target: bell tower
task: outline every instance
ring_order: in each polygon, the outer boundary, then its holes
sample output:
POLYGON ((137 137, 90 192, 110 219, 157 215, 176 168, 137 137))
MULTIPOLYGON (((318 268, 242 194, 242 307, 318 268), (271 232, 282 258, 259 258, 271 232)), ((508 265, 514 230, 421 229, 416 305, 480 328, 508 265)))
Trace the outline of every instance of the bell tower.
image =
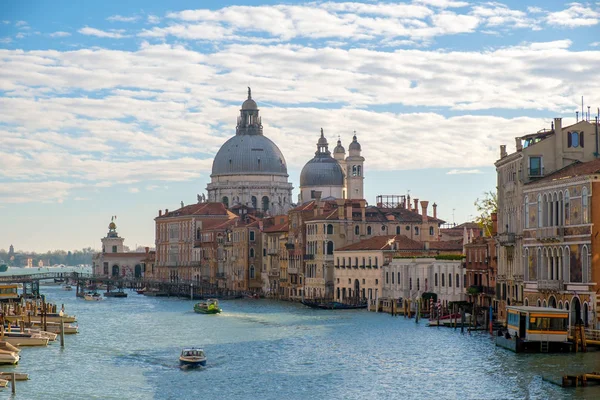
POLYGON ((109 230, 105 238, 101 238, 102 246, 102 253, 123 253, 123 246, 124 238, 119 237, 116 228, 117 228, 115 222, 116 216, 112 216, 111 221, 108 227, 109 230))
POLYGON ((361 155, 361 146, 357 139, 356 132, 354 132, 353 140, 349 147, 349 154, 345 161, 346 167, 346 190, 348 199, 364 199, 364 163, 365 159, 361 155))

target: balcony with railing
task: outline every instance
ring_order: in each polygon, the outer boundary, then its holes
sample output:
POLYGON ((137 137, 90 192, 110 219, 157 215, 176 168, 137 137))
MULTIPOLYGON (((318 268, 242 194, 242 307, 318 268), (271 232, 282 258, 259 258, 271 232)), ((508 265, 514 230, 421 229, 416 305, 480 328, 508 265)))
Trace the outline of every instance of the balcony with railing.
POLYGON ((562 280, 538 280, 537 285, 537 289, 540 291, 552 291, 556 292, 564 290, 564 281, 562 280))
POLYGON ((497 236, 499 242, 501 246, 514 246, 516 243, 516 237, 515 233, 507 232, 503 232, 505 233, 499 233, 497 236))
POLYGON ((543 241, 561 241, 564 237, 564 227, 552 226, 548 227, 538 228, 536 231, 536 239, 543 241))
POLYGON ((267 250, 267 254, 270 255, 278 255, 279 253, 279 249, 275 247, 273 248, 268 248, 267 250))
POLYGON ((292 267, 288 266, 287 270, 288 274, 298 274, 298 268, 296 267, 292 267))

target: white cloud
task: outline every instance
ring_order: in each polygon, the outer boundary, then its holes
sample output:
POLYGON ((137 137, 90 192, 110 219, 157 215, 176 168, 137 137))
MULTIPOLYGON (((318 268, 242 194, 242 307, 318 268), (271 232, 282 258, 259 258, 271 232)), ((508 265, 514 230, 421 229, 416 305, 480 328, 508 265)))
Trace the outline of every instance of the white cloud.
POLYGON ((133 187, 128 189, 129 193, 138 193, 140 192, 139 188, 133 187))
POLYGON ((61 181, 47 181, 43 182, 12 182, 9 184, 0 185, 0 202, 7 203, 17 203, 36 202, 41 201, 62 203, 67 197, 71 189, 82 186, 81 185, 69 183, 61 181))
POLYGON ((119 15, 114 15, 109 17, 108 16, 107 20, 113 22, 134 22, 138 20, 139 18, 140 17, 136 16, 127 17, 119 15))
POLYGON ((83 197, 75 197, 74 200, 77 201, 89 201, 90 199, 91 198, 83 197))
POLYGON ((105 31, 94 28, 89 27, 85 27, 78 30, 78 32, 82 34, 104 38, 123 38, 127 36, 123 34, 124 30, 113 30, 105 31))
POLYGON ((600 42, 593 42, 589 44, 591 45, 589 46, 594 47, 598 47, 600 46, 600 42))
POLYGON ((480 174, 483 172, 478 169, 463 170, 459 169, 452 169, 445 174, 450 175, 469 174, 480 174))
POLYGON ((15 23, 16 28, 17 27, 24 27, 28 25, 29 24, 25 21, 22 20, 18 21, 15 23))
POLYGON ((587 5, 579 3, 570 3, 567 9, 557 12, 548 13, 546 18, 549 25, 560 26, 571 28, 596 25, 600 20, 600 13, 598 10, 594 10, 587 5))
POLYGON ((68 32, 60 31, 56 31, 58 32, 54 32, 50 34, 49 35, 49 36, 54 38, 57 37, 67 37, 72 35, 68 32))
POLYGON ((465 7, 469 5, 469 3, 467 2, 462 1, 442 0, 415 0, 412 2, 416 3, 419 3, 436 7, 443 8, 456 8, 465 7))
POLYGON ((151 24, 158 24, 161 20, 158 16, 152 15, 148 15, 147 18, 147 22, 151 24))

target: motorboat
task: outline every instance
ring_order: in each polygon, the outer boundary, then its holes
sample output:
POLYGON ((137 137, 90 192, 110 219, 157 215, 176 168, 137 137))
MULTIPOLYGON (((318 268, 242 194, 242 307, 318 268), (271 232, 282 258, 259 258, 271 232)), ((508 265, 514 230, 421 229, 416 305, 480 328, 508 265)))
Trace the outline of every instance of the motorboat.
MULTIPOLYGON (((60 316, 60 312, 58 313, 46 313, 46 322, 48 323, 52 322, 56 323, 60 323, 62 319, 63 323, 72 323, 76 322, 76 316, 64 314, 60 316)), ((14 322, 23 320, 27 322, 31 322, 35 324, 41 324, 42 322, 40 313, 34 316, 20 316, 8 315, 4 317, 6 321, 14 322)))
MULTIPOLYGON (((52 322, 47 322, 45 331, 49 333, 60 334, 60 323, 52 322)), ((79 333, 77 325, 68 324, 64 323, 63 325, 63 329, 64 334, 75 334, 79 333)), ((43 327, 41 323, 33 323, 34 327, 39 328, 43 327)))
POLYGON ((33 333, 9 332, 4 332, 2 339, 3 340, 15 346, 48 346, 49 339, 39 334, 33 333))
MULTIPOLYGON (((42 330, 39 327, 35 328, 24 328, 22 332, 27 333, 39 334, 40 336, 45 337, 49 339, 49 341, 56 341, 58 334, 56 333, 51 332, 42 330)), ((7 332, 21 332, 19 327, 17 326, 11 326, 9 331, 8 329, 7 332)))
POLYGON ((84 295, 84 300, 89 301, 100 301, 103 299, 101 295, 98 293, 88 293, 84 295))
POLYGON ((72 290, 72 286, 70 285, 65 285, 64 287, 63 285, 63 290, 67 291, 71 291, 72 290))
POLYGON ((6 342, 7 341, 0 340, 0 351, 6 351, 11 352, 18 353, 22 350, 21 349, 6 342))
MULTIPOLYGON (((20 359, 19 353, 5 350, 0 350, 0 364, 5 365, 14 365, 18 363, 20 359)), ((1 375, 0 378, 2 378, 1 375)))
POLYGON ((136 290, 137 293, 139 294, 143 294, 148 290, 145 287, 144 288, 136 290))
POLYGON ((111 292, 109 291, 104 293, 104 296, 107 297, 116 297, 120 298, 127 297, 127 293, 121 290, 119 290, 115 292, 111 292))
POLYGON ((219 307, 219 305, 218 300, 214 299, 208 299, 204 301, 202 301, 194 305, 194 310, 196 313, 209 314, 216 314, 221 313, 222 310, 219 307))
POLYGON ((192 367, 205 366, 207 361, 205 354, 203 350, 198 348, 184 348, 181 353, 179 360, 181 366, 192 367))

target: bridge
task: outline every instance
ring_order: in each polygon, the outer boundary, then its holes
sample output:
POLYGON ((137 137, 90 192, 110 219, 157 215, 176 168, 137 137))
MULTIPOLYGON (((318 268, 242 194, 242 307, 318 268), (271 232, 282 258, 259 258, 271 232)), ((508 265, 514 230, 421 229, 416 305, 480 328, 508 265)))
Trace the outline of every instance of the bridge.
POLYGON ((106 291, 116 288, 121 289, 127 288, 132 289, 140 289, 144 288, 156 295, 190 297, 196 298, 213 297, 240 296, 243 292, 232 291, 221 288, 216 284, 195 280, 179 280, 172 282, 166 282, 157 280, 142 278, 86 274, 75 272, 49 272, 44 273, 36 273, 25 275, 18 275, 0 276, 0 283, 23 283, 23 296, 39 296, 39 282, 43 280, 58 279, 64 279, 70 283, 77 285, 76 295, 82 297, 86 290, 96 288, 98 284, 103 284, 107 287, 106 291))

